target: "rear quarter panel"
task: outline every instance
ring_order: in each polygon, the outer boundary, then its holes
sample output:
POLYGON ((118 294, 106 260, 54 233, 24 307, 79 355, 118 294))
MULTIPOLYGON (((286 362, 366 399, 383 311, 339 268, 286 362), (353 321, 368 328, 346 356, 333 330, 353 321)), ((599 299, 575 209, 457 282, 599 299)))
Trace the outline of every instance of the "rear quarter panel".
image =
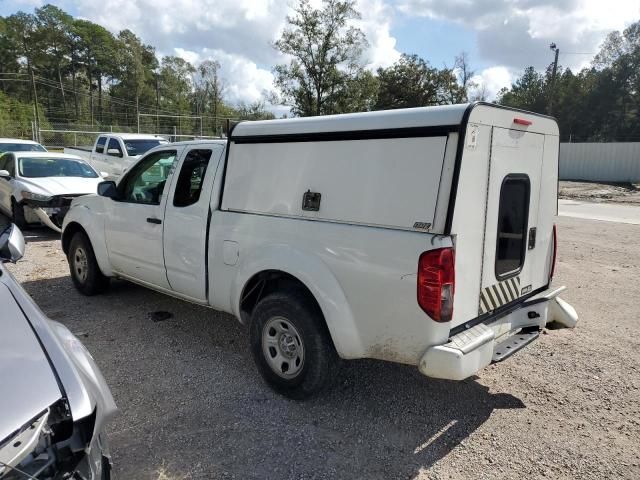
POLYGON ((215 211, 212 218, 209 249, 210 295, 212 306, 239 316, 240 297, 247 280, 260 271, 272 269, 286 271, 302 281, 314 295, 322 310, 338 352, 344 358, 374 358, 416 365, 427 347, 447 341, 449 325, 434 322, 419 308, 416 298, 418 257, 423 251, 452 245, 449 237, 381 228, 220 211, 215 211), (237 264, 225 265, 224 242, 236 242, 238 251, 237 264))

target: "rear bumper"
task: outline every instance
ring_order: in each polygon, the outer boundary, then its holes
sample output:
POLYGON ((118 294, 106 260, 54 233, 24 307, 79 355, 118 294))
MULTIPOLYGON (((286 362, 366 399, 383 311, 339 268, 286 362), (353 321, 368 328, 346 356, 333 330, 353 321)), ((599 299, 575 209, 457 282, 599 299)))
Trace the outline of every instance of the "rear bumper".
POLYGON ((554 321, 568 328, 574 328, 579 318, 574 308, 557 296, 566 288, 565 287, 547 290, 523 302, 518 309, 497 319, 492 319, 477 325, 454 336, 446 344, 430 347, 419 361, 419 372, 431 377, 454 380, 461 380, 473 375, 491 363, 506 358, 535 340, 539 332, 546 324, 554 321))

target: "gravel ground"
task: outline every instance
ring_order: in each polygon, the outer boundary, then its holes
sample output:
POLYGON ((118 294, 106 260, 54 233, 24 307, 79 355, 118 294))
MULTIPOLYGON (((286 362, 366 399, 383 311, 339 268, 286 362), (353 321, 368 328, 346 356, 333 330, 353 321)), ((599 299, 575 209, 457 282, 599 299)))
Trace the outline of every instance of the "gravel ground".
POLYGON ((640 184, 625 183, 609 184, 590 182, 566 181, 561 181, 559 185, 559 197, 565 199, 582 200, 594 202, 615 203, 622 203, 636 205, 640 205, 640 184))
POLYGON ((458 383, 425 378, 413 367, 367 360, 345 363, 334 388, 318 398, 300 404, 277 396, 261 382, 249 354, 245 329, 230 317, 122 282, 115 282, 108 294, 87 299, 73 289, 59 241, 45 230, 27 232, 28 245, 25 260, 10 268, 46 313, 78 334, 97 360, 111 388, 121 412, 108 430, 119 479, 268 478, 417 478, 421 479, 640 478, 640 339, 637 322, 640 299, 640 247, 638 226, 559 218, 560 255, 556 283, 569 285, 565 298, 577 308, 582 318, 576 330, 550 330, 532 345, 505 362, 488 367, 477 377, 458 383), (171 319, 152 314, 157 311, 171 312, 171 319))

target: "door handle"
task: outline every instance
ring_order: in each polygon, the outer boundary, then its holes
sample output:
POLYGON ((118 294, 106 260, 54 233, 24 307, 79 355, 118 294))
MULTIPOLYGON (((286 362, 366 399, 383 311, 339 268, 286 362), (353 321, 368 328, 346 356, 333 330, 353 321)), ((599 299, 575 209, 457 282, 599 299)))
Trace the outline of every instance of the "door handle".
POLYGON ((149 223, 156 224, 161 224, 162 222, 162 220, 155 218, 149 217, 145 220, 149 223))
POLYGON ((536 227, 532 227, 529 231, 528 245, 528 249, 531 250, 535 248, 536 244, 536 235, 537 231, 536 227))

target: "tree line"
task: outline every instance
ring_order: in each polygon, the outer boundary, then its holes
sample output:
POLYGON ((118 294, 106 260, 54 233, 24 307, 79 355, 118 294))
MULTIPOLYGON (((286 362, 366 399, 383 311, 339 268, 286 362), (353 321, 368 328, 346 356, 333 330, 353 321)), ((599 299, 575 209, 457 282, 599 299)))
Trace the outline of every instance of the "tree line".
MULTIPOLYGON (((123 30, 116 34, 93 22, 73 17, 54 5, 44 5, 32 14, 23 12, 0 18, 0 127, 19 122, 22 126, 37 114, 41 125, 62 124, 78 128, 103 125, 130 127, 139 121, 138 113, 145 115, 142 120, 151 123, 150 128, 176 125, 176 115, 216 118, 274 118, 265 108, 263 103, 231 105, 225 100, 225 83, 220 74, 220 64, 213 60, 206 60, 195 66, 177 56, 165 56, 159 59, 154 47, 146 44, 131 30, 123 30)), ((198 120, 185 118, 183 127, 196 131, 198 120)), ((207 127, 210 135, 212 126, 210 121, 207 127)))
MULTIPOLYGON (((159 131, 176 122, 175 114, 186 116, 179 122, 195 131, 199 126, 192 116, 214 119, 214 126, 219 127, 218 119, 225 117, 255 119, 274 118, 265 106, 266 102, 288 106, 292 115, 305 116, 459 103, 487 99, 482 87, 473 83, 474 74, 466 54, 461 53, 449 67, 438 68, 416 55, 404 54, 389 67, 370 70, 366 56, 367 40, 363 31, 355 26, 360 17, 353 0, 324 0, 317 9, 306 0, 299 0, 279 38, 271 45, 288 60, 273 67, 275 89, 264 94, 264 100, 250 105, 231 105, 228 101, 220 63, 210 59, 194 65, 177 56, 158 57, 153 46, 145 44, 130 29, 114 34, 93 22, 74 18, 54 5, 46 5, 30 14, 22 12, 0 19, 0 130, 9 117, 26 122, 38 108, 40 121, 73 125, 133 125, 141 118, 159 131)), ((554 79, 551 67, 542 73, 530 67, 509 87, 499 93, 495 102, 541 113, 551 113, 558 118, 563 135, 578 141, 640 139, 638 112, 640 97, 640 21, 623 31, 610 34, 591 65, 577 73, 561 67, 554 79)), ((211 134, 211 124, 206 124, 205 132, 211 134)))
POLYGON ((551 65, 545 72, 538 72, 532 67, 527 68, 522 76, 509 88, 503 89, 496 99, 499 103, 537 112, 551 114, 558 119, 562 138, 566 141, 640 141, 640 21, 636 21, 622 32, 611 32, 589 66, 575 73, 571 69, 560 67, 554 81, 551 65))

